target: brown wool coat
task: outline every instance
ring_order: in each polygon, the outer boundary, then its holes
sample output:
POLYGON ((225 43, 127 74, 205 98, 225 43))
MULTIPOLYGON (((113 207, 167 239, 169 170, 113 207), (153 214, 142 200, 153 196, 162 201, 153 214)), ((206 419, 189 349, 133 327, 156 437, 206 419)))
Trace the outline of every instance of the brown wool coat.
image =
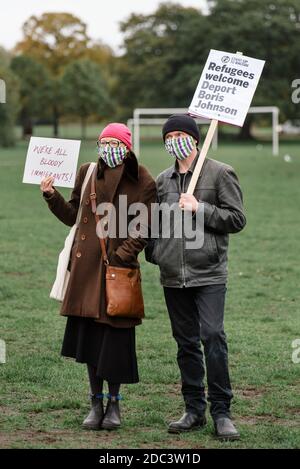
MULTIPOLYGON (((94 318, 98 322, 108 324, 114 327, 132 327, 142 323, 140 319, 110 318, 106 313, 105 286, 105 268, 103 264, 99 239, 96 233, 96 224, 94 215, 91 210, 91 205, 89 195, 91 191, 91 178, 83 195, 82 206, 82 213, 78 228, 76 232, 69 263, 70 277, 65 296, 61 305, 60 314, 64 316, 78 316, 94 318)), ((112 202, 116 210, 116 219, 119 220, 118 195, 127 195, 127 206, 136 202, 141 202, 148 206, 150 216, 150 204, 156 200, 156 190, 155 181, 145 167, 138 164, 135 155, 131 152, 123 164, 114 168, 109 168, 102 160, 98 160, 96 184, 97 205, 102 202, 112 202)), ((75 223, 80 200, 81 188, 89 163, 82 164, 77 173, 74 188, 68 203, 55 187, 52 195, 43 194, 49 208, 57 218, 65 224, 71 226, 75 223)), ((137 257, 147 243, 146 239, 133 237, 121 238, 117 236, 116 238, 109 238, 107 246, 108 257, 112 266, 135 267, 139 265, 137 257)), ((127 218, 127 214, 122 212, 121 216, 127 218)))

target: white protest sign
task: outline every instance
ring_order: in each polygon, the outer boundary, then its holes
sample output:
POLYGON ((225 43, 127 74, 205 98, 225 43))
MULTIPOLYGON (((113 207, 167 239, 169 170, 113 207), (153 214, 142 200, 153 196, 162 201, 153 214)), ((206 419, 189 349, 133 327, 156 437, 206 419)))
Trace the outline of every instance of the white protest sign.
POLYGON ((43 178, 50 176, 54 177, 54 181, 53 185, 57 186, 73 188, 75 184, 76 172, 81 141, 75 140, 51 138, 31 137, 28 149, 25 166, 23 179, 23 183, 39 184, 43 178))
POLYGON ((189 109, 189 113, 195 116, 204 117, 209 119, 213 119, 242 127, 263 69, 265 61, 245 56, 238 53, 230 53, 212 49, 209 54, 189 109))
POLYGON ((211 142, 219 121, 242 126, 249 108, 263 68, 265 61, 244 56, 242 52, 237 52, 234 54, 211 49, 198 84, 191 104, 189 108, 189 113, 193 115, 212 119, 202 147, 187 190, 187 194, 193 194, 205 159, 211 142))

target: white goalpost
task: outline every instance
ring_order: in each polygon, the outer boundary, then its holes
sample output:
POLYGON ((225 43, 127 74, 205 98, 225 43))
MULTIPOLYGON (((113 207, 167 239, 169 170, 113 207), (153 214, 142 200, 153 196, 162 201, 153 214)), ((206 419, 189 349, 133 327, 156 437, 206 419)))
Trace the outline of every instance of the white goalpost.
MULTIPOLYGON (((189 111, 185 108, 136 108, 133 114, 133 118, 129 119, 127 123, 133 132, 134 150, 138 157, 140 153, 140 125, 158 125, 162 126, 169 115, 174 114, 186 113, 189 111), (164 116, 164 118, 158 118, 157 116, 164 116), (148 116, 156 116, 152 118, 148 116), (147 116, 149 117, 142 117, 147 116)), ((268 113, 272 115, 272 153, 277 156, 279 153, 279 108, 275 106, 258 106, 254 107, 250 107, 248 113, 268 113)), ((218 145, 218 134, 216 129, 212 142, 212 149, 217 149, 218 145)), ((203 118, 194 118, 198 124, 210 124, 211 120, 203 118)))
POLYGON ((278 156, 279 152, 279 108, 275 106, 258 106, 254 107, 250 107, 248 111, 248 113, 267 113, 272 114, 272 152, 274 156, 278 156))

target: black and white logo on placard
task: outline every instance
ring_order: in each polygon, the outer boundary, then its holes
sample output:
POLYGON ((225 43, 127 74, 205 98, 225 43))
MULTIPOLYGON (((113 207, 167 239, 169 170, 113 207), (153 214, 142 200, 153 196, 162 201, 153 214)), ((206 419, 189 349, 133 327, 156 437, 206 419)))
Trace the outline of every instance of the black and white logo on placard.
POLYGON ((228 56, 223 56, 221 59, 222 62, 225 63, 229 63, 230 59, 230 57, 228 56))

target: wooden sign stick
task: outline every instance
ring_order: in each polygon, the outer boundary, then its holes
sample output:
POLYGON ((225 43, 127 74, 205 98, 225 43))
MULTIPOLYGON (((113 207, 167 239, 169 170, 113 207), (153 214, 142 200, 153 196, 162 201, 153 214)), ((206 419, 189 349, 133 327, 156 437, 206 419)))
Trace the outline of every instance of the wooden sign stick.
POLYGON ((187 194, 193 195, 195 187, 197 183, 202 167, 210 146, 213 136, 218 124, 218 120, 214 119, 213 119, 210 124, 206 137, 202 146, 198 160, 193 172, 192 177, 187 190, 187 194))
MULTIPOLYGON (((186 193, 192 195, 193 195, 202 167, 210 146, 213 136, 218 124, 218 120, 214 119, 212 119, 205 139, 202 147, 200 153, 197 163, 194 169, 193 174, 186 193)), ((241 55, 244 53, 237 51, 239 52, 235 52, 239 55, 241 55)))

